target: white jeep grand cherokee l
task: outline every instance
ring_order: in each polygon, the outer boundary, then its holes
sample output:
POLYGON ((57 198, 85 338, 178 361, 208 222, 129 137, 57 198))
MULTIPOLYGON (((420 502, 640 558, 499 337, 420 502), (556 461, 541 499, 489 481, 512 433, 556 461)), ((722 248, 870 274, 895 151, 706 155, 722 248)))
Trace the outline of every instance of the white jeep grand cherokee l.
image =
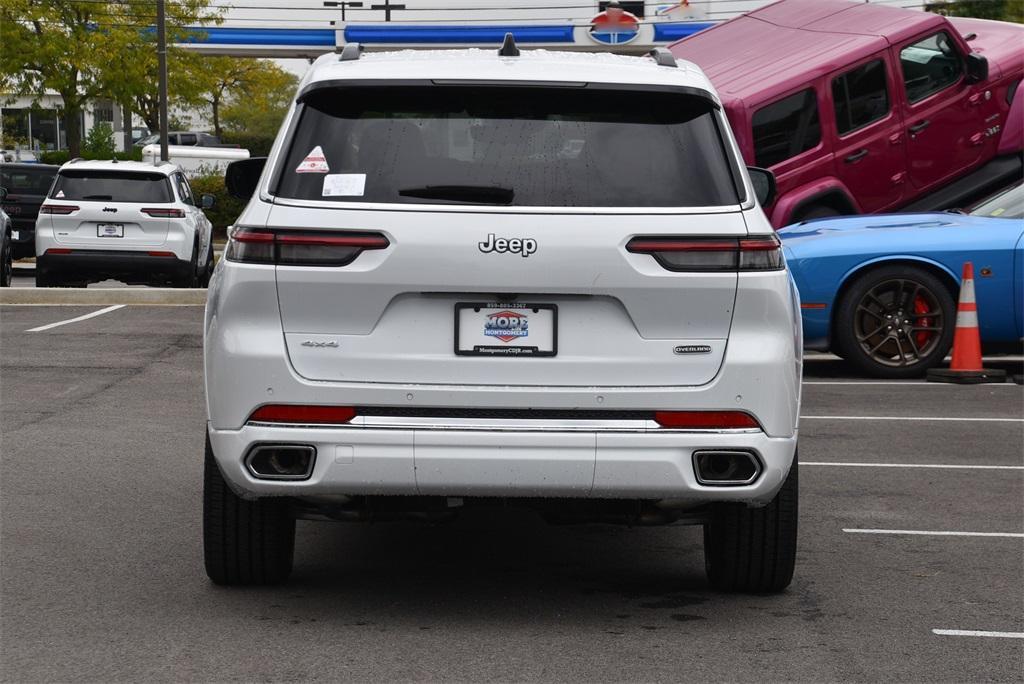
POLYGON ((182 171, 175 165, 165 162, 156 166, 139 162, 95 161, 72 160, 61 167, 36 220, 36 287, 80 286, 113 278, 131 284, 173 285, 179 287, 206 287, 213 269, 212 225, 202 211, 213 206, 213 195, 195 197, 182 171))
POLYGON ((281 583, 291 572, 296 518, 348 520, 447 519, 468 506, 499 503, 531 507, 554 522, 683 523, 704 525, 707 574, 716 589, 761 592, 782 590, 792 578, 797 530, 797 430, 801 367, 799 305, 776 238, 754 195, 773 190, 770 173, 746 170, 712 85, 698 68, 659 51, 645 58, 516 50, 508 39, 501 51, 361 53, 354 47, 318 59, 303 81, 268 159, 237 162, 228 170, 229 190, 252 199, 238 221, 211 285, 205 319, 205 376, 208 410, 204 505, 205 570, 218 584, 281 583))

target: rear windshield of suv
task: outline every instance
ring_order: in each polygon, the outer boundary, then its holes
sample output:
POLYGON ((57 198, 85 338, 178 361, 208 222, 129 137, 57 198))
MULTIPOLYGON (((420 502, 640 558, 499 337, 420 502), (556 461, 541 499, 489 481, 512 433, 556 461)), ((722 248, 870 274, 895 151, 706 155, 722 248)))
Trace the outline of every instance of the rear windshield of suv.
POLYGON ((54 199, 143 203, 169 203, 174 201, 168 179, 165 175, 140 172, 118 172, 91 170, 78 170, 70 169, 59 173, 50 197, 54 199))
POLYGON ((52 184, 55 173, 55 168, 0 167, 0 187, 4 188, 12 195, 20 194, 45 196, 52 184))
POLYGON ((686 207, 731 205, 740 202, 732 162, 727 154, 710 101, 682 93, 571 88, 435 86, 336 88, 311 92, 307 97, 283 167, 279 171, 278 196, 304 200, 388 203, 433 203, 563 207, 686 207))

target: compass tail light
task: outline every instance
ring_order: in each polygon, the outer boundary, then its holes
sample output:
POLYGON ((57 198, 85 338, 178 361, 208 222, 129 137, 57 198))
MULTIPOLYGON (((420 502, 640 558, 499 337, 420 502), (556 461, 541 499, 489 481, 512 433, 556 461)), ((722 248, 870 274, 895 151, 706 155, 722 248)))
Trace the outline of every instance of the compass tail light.
POLYGON ((364 251, 386 249, 390 243, 383 234, 363 232, 334 232, 263 229, 239 227, 232 233, 224 257, 235 262, 309 266, 346 266, 364 251))
POLYGON ((80 209, 80 207, 72 205, 42 204, 39 209, 39 214, 60 215, 68 215, 80 209))
POLYGON ((156 207, 149 207, 140 209, 141 212, 153 218, 185 218, 185 211, 179 208, 156 207))

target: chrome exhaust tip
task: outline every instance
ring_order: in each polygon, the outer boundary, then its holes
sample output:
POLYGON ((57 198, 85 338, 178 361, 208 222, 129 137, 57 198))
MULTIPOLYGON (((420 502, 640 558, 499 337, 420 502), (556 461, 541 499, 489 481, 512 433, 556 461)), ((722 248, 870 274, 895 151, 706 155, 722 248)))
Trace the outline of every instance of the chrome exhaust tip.
POLYGON ((723 450, 700 450, 693 453, 693 460, 694 470, 699 484, 707 486, 741 486, 751 484, 757 480, 763 470, 759 459, 752 451, 725 449, 723 450))
POLYGON ((252 447, 245 459, 245 465, 254 478, 269 480, 304 480, 310 477, 313 469, 316 453, 315 447, 308 445, 280 444, 261 444, 252 447))

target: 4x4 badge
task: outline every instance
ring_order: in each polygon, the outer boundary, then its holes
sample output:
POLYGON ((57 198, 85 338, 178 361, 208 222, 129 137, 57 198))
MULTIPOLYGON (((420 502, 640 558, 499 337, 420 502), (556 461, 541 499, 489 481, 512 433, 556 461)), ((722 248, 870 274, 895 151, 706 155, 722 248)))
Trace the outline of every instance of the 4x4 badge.
POLYGON ((486 241, 478 243, 478 249, 483 253, 488 253, 492 252, 501 253, 517 253, 525 258, 537 251, 538 247, 537 240, 530 238, 515 238, 511 239, 501 238, 496 238, 495 234, 490 233, 486 241))

